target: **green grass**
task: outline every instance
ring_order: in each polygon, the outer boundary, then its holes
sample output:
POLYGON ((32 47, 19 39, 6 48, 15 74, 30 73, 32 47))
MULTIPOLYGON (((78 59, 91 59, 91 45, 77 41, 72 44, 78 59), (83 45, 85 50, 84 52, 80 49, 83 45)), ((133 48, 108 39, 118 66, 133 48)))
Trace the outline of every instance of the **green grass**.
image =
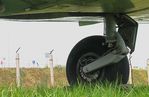
POLYGON ((90 86, 92 85, 85 86, 81 85, 74 87, 62 87, 64 88, 56 87, 52 88, 40 87, 28 88, 24 88, 6 87, 0 88, 0 97, 149 97, 149 87, 147 86, 141 86, 129 87, 125 88, 121 86, 114 85, 108 84, 104 85, 100 85, 90 86))

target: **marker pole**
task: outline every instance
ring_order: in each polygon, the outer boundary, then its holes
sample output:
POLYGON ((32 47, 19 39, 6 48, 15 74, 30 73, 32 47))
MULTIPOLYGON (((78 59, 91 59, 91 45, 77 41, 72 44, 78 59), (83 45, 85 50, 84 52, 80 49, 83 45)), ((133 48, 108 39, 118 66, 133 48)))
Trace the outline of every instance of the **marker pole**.
POLYGON ((131 60, 132 57, 130 53, 129 58, 129 79, 128 83, 131 84, 133 84, 133 70, 131 60))
POLYGON ((130 67, 129 72, 129 84, 130 84, 134 83, 132 81, 132 65, 129 65, 129 69, 130 67))
POLYGON ((147 72, 148 82, 147 80, 149 86, 149 59, 147 59, 147 72))
POLYGON ((51 85, 54 86, 54 76, 53 63, 53 58, 52 54, 49 55, 49 59, 50 71, 50 75, 51 81, 51 85))
POLYGON ((16 53, 16 81, 17 87, 20 87, 20 62, 19 53, 16 53))

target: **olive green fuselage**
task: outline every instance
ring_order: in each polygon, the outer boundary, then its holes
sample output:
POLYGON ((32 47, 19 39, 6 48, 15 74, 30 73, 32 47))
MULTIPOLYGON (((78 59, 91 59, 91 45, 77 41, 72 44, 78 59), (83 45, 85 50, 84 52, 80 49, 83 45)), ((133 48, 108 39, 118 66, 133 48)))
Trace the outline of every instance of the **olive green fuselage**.
POLYGON ((61 13, 66 12, 64 13, 71 12, 77 12, 81 13, 85 12, 94 13, 124 13, 129 14, 133 16, 136 16, 147 15, 146 17, 149 17, 147 14, 149 13, 149 0, 1 0, 0 5, 0 16, 21 15, 19 14, 28 14, 47 13, 61 13))

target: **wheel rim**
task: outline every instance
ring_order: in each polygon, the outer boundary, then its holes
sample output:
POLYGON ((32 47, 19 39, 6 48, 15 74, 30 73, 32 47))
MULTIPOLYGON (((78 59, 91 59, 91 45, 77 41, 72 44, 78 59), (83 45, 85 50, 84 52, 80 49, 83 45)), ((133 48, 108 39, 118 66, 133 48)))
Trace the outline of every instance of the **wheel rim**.
POLYGON ((90 73, 84 73, 83 71, 83 67, 92 62, 93 62, 99 58, 99 55, 98 55, 94 53, 90 52, 91 53, 87 53, 81 56, 78 61, 77 66, 78 75, 77 73, 78 77, 78 80, 82 80, 87 82, 91 82, 96 81, 100 79, 100 80, 103 79, 104 73, 104 69, 100 69, 90 73))

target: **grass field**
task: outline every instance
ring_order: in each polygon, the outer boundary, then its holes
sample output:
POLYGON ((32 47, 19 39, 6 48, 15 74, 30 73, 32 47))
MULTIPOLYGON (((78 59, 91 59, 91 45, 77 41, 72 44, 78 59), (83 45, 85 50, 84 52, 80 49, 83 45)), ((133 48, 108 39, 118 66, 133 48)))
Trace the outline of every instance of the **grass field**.
POLYGON ((68 84, 66 79, 65 68, 56 68, 54 69, 55 73, 54 72, 55 78, 55 86, 53 87, 51 87, 50 82, 50 72, 48 68, 40 69, 39 68, 21 69, 21 86, 20 88, 16 88, 15 79, 15 69, 8 69, 4 68, 6 69, 0 69, 0 97, 149 97, 149 88, 147 85, 147 74, 145 70, 133 70, 133 74, 134 84, 136 84, 132 87, 133 86, 119 86, 115 84, 114 85, 110 84, 103 84, 91 86, 91 85, 86 86, 80 85, 76 87, 68 87, 68 84))
MULTIPOLYGON (((48 68, 22 68, 20 69, 21 77, 21 86, 24 87, 28 87, 41 86, 45 86, 49 87, 51 86, 50 83, 50 69, 48 68)), ((16 86, 16 73, 15 68, 3 68, 5 69, 0 69, 0 87, 3 86, 16 86)), ((65 68, 55 68, 54 71, 55 82, 55 86, 67 86, 68 84, 66 78, 65 68)))
MULTIPOLYGON (((48 68, 27 68, 29 69, 25 68, 23 68, 19 71, 21 71, 21 86, 23 87, 27 87, 42 86, 46 86, 50 87, 51 86, 50 83, 50 69, 48 68)), ((15 85, 16 81, 16 76, 15 69, 13 68, 10 69, 6 68, 4 69, 0 69, 0 86, 17 86, 15 85)), ((67 82, 65 69, 64 67, 62 68, 56 68, 54 69, 55 85, 56 87, 59 86, 61 87, 69 85, 68 84, 67 82)), ((133 70, 133 81, 135 85, 142 84, 146 85, 147 83, 147 72, 144 70, 133 70)))
POLYGON ((26 88, 22 88, 6 87, 0 88, 0 96, 3 97, 149 97, 149 87, 142 86, 138 86, 131 88, 133 87, 128 88, 121 86, 113 85, 109 84, 105 84, 105 85, 85 86, 80 86, 82 85, 75 87, 60 87, 50 88, 42 87, 26 88))

